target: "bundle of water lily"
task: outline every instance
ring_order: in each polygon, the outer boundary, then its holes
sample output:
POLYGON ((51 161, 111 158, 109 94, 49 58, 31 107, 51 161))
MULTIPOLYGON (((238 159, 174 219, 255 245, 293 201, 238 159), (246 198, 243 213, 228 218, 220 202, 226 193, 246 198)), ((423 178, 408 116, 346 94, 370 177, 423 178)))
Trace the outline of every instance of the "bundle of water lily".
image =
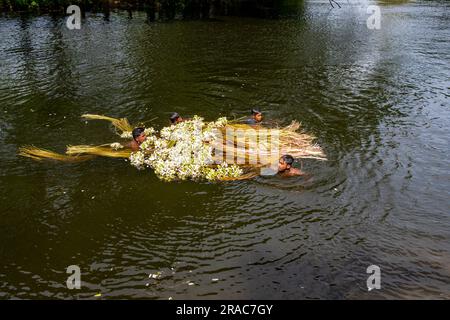
MULTIPOLYGON (((32 158, 36 160, 51 159, 62 161, 83 161, 99 156, 122 158, 129 158, 131 164, 140 169, 151 168, 159 178, 166 181, 181 180, 227 180, 246 179, 255 176, 261 168, 268 168, 276 166, 280 155, 289 154, 295 158, 311 158, 321 160, 327 160, 320 146, 313 143, 314 137, 308 134, 299 132, 300 126, 296 121, 284 128, 268 128, 236 123, 229 121, 224 117, 208 123, 202 117, 194 116, 193 118, 173 125, 162 128, 159 132, 152 127, 148 127, 144 129, 145 139, 139 146, 139 150, 133 151, 125 145, 119 142, 97 146, 82 145, 76 146, 68 146, 65 154, 60 154, 30 146, 20 148, 20 155, 32 158)), ((117 134, 123 138, 131 138, 132 127, 126 118, 118 119, 104 116, 87 114, 82 117, 88 119, 98 119, 110 121, 117 130, 117 134)))

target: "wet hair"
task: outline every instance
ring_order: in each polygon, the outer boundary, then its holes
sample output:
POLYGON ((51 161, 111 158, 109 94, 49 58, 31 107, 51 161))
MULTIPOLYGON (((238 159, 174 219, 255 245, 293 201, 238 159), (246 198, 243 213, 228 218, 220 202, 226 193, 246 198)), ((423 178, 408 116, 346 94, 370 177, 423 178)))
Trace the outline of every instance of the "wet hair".
POLYGON ((294 164, 295 159, 290 155, 283 155, 281 158, 285 163, 292 166, 293 162, 294 164))
POLYGON ((251 112, 252 115, 261 114, 262 112, 260 110, 256 109, 252 109, 251 112))
POLYGON ((180 116, 177 112, 174 112, 170 117, 170 119, 171 123, 175 123, 180 116))
POLYGON ((145 129, 142 127, 137 127, 132 130, 132 135, 134 140, 136 141, 136 138, 140 136, 144 131, 145 129))

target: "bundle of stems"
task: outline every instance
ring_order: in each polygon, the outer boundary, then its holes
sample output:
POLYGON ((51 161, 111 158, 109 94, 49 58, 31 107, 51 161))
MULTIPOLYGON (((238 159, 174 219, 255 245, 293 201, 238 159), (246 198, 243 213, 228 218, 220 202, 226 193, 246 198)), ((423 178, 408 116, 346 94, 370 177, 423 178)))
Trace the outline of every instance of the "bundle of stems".
POLYGON ((282 128, 276 128, 272 129, 244 124, 228 124, 222 131, 223 138, 212 142, 215 151, 214 158, 217 161, 228 159, 233 160, 239 164, 244 164, 257 165, 263 163, 270 163, 277 162, 279 156, 288 154, 298 159, 304 158, 308 158, 320 160, 327 160, 326 156, 320 146, 314 143, 315 136, 303 132, 299 132, 300 126, 299 122, 294 121, 289 125, 282 128), (227 136, 227 129, 234 129, 233 134, 227 136))
POLYGON ((121 133, 126 133, 130 132, 134 129, 133 128, 126 118, 119 118, 119 119, 101 115, 89 114, 85 114, 81 117, 90 120, 105 120, 111 122, 114 127, 121 131, 121 133))
POLYGON ((129 158, 131 154, 131 149, 124 149, 116 150, 111 148, 109 144, 97 146, 86 145, 82 145, 68 146, 66 153, 68 155, 92 155, 105 157, 120 158, 129 158))
POLYGON ((40 161, 46 159, 67 162, 77 162, 89 160, 95 157, 92 155, 69 155, 61 154, 51 151, 44 149, 37 148, 33 146, 24 146, 19 148, 19 155, 30 158, 40 161))
POLYGON ((124 149, 116 150, 110 147, 110 145, 93 146, 87 145, 77 145, 75 146, 68 146, 65 154, 61 154, 44 149, 37 148, 33 146, 24 146, 19 148, 19 155, 40 161, 41 160, 47 159, 66 162, 78 162, 92 159, 98 156, 116 158, 129 158, 132 149, 124 149))

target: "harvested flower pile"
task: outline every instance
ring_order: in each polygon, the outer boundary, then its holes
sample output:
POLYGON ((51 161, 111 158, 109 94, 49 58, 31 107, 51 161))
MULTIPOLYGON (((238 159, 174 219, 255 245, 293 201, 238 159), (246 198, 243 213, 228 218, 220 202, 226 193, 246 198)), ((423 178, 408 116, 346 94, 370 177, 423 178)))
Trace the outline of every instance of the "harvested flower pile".
MULTIPOLYGON (((289 126, 282 128, 272 128, 256 127, 249 125, 231 123, 224 117, 212 122, 206 122, 202 117, 194 116, 193 118, 173 125, 162 128, 159 132, 151 127, 145 129, 145 141, 140 144, 138 151, 134 152, 120 143, 110 143, 99 146, 81 145, 68 147, 65 155, 29 146, 19 148, 19 154, 36 160, 51 159, 62 161, 83 161, 99 156, 118 158, 129 158, 132 165, 140 169, 151 168, 159 178, 164 181, 185 180, 227 180, 244 179, 257 176, 257 169, 271 165, 276 167, 280 155, 289 154, 296 158, 309 158, 321 160, 327 160, 321 148, 313 142, 315 138, 308 134, 299 132, 300 124, 294 121, 289 126)), ((104 116, 87 114, 82 116, 87 119, 98 119, 110 121, 117 130, 118 135, 122 138, 127 139, 131 136, 132 127, 126 118, 117 119, 104 116)))

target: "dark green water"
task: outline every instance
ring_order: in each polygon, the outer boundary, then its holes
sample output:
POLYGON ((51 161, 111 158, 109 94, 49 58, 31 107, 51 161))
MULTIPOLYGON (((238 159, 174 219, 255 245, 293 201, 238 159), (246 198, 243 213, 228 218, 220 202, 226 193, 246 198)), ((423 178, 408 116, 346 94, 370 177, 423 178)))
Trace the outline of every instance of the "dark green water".
POLYGON ((109 23, 100 16, 89 16, 78 32, 66 29, 63 20, 46 17, 0 19, 0 298, 91 298, 100 291, 103 298, 231 298, 292 299, 315 298, 341 299, 404 298, 450 298, 450 162, 449 158, 450 116, 450 8, 448 2, 426 2, 382 6, 382 30, 368 30, 365 6, 342 4, 344 8, 331 10, 328 2, 306 4, 301 18, 285 20, 230 18, 219 20, 146 24, 143 13, 128 21, 126 13, 112 15, 109 23), (329 157, 329 162, 304 161, 304 169, 313 175, 313 180, 269 178, 223 183, 162 183, 149 171, 138 171, 123 160, 101 159, 75 164, 37 162, 16 156, 19 145, 28 144, 63 152, 67 144, 96 144, 120 141, 106 122, 82 122, 80 114, 95 113, 128 118, 134 123, 156 117, 155 127, 166 125, 169 112, 177 111, 186 116, 201 115, 210 121, 220 116, 244 116, 252 106, 261 106, 267 118, 287 123, 294 119, 315 135, 329 157), (366 268, 373 263, 381 268, 381 289, 368 292, 366 268), (80 265, 82 289, 68 290, 66 267, 80 265), (160 280, 149 279, 149 273, 162 272, 160 280))

